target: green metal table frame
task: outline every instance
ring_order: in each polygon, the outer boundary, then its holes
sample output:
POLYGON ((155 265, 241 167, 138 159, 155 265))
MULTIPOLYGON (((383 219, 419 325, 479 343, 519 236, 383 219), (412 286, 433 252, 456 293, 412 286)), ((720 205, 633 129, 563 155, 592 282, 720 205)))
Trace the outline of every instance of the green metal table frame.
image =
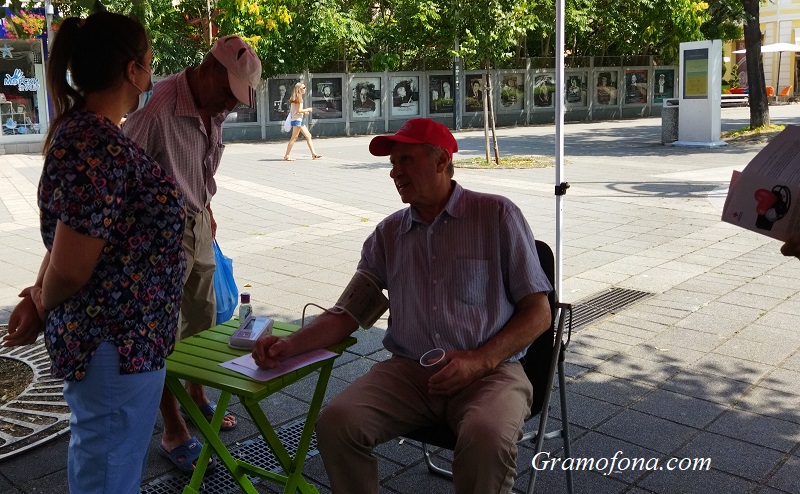
MULTIPOLYGON (((285 493, 319 494, 318 490, 303 478, 302 473, 305 458, 312 440, 313 433, 336 357, 317 362, 266 382, 260 382, 220 366, 219 364, 248 353, 228 347, 228 338, 236 329, 239 321, 231 320, 176 343, 175 352, 167 359, 166 384, 186 411, 205 440, 196 468, 189 483, 183 490, 183 494, 199 494, 212 450, 246 494, 259 494, 247 475, 253 475, 283 484, 285 493), (280 441, 272 425, 259 405, 260 400, 319 370, 316 386, 293 459, 280 441), (234 458, 219 437, 219 431, 232 395, 238 396, 286 475, 278 474, 234 458), (181 378, 221 390, 216 411, 210 423, 204 417, 181 383, 181 378)), ((274 322, 273 335, 286 335, 298 330, 300 326, 274 322)), ((350 337, 328 349, 340 355, 346 348, 356 343, 355 338, 350 337)))

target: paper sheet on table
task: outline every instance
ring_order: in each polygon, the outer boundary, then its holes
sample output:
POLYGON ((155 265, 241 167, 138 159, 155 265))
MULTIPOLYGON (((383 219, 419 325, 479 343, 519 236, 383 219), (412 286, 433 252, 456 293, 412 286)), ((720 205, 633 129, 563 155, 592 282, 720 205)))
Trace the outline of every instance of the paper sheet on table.
POLYGON ((735 225, 776 239, 785 241, 800 232, 800 126, 786 126, 786 128, 761 150, 740 173, 734 170, 722 214, 722 220, 735 225))
POLYGON ((237 358, 218 364, 221 366, 234 371, 248 376, 258 381, 267 381, 314 363, 339 355, 337 353, 323 349, 315 350, 289 358, 273 369, 259 369, 250 353, 237 358))

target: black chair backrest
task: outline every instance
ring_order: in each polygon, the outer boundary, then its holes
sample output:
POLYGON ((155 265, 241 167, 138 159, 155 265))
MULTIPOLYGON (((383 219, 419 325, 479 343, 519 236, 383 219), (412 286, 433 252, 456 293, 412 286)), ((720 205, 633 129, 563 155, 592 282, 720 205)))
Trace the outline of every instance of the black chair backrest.
MULTIPOLYGON (((554 289, 547 295, 551 311, 551 323, 549 328, 530 345, 522 362, 525 372, 533 386, 533 397, 531 409, 531 417, 535 416, 542 410, 545 392, 548 384, 548 378, 552 368, 553 350, 555 335, 555 327, 554 322, 555 314, 556 294, 554 289)), ((550 282, 554 285, 555 275, 555 261, 553 253, 548 244, 539 240, 535 242, 540 264, 550 282)))

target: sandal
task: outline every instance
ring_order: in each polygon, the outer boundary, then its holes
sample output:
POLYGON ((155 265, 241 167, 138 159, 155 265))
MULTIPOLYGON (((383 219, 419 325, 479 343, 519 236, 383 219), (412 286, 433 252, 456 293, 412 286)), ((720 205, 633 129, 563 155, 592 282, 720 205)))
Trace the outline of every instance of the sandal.
POLYGON ((322 158, 322 155, 316 154, 312 154, 312 159, 318 159, 322 158))
MULTIPOLYGON (((199 407, 200 413, 201 412, 208 422, 211 422, 214 414, 216 410, 216 403, 212 401, 202 406, 199 407)), ((233 430, 237 427, 238 423, 236 422, 234 417, 234 424, 227 426, 221 424, 220 431, 225 432, 233 430)), ((188 415, 182 406, 180 406, 180 411, 186 421, 190 419, 188 415)), ((233 415, 230 411, 226 410, 225 416, 233 416, 233 415)))
POLYGON ((295 159, 288 156, 284 156, 283 159, 285 161, 295 161, 295 159))
MULTIPOLYGON (((171 451, 167 451, 162 444, 158 444, 158 451, 161 456, 167 459, 180 470, 185 473, 193 473, 195 469, 195 463, 199 457, 202 449, 202 445, 197 438, 193 437, 172 449, 171 451)), ((216 458, 212 457, 207 468, 207 472, 213 471, 216 467, 217 463, 216 458)))

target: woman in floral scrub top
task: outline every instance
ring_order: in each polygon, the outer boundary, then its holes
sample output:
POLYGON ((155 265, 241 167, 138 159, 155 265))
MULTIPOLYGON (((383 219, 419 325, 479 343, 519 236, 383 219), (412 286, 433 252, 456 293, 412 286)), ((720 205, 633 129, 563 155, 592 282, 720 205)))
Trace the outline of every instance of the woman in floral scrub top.
POLYGON ((186 261, 182 248, 185 214, 183 201, 172 178, 120 131, 119 125, 125 114, 137 109, 140 95, 151 89, 152 55, 144 29, 138 22, 117 14, 96 13, 86 19, 68 18, 60 26, 48 63, 48 78, 57 113, 45 142, 45 162, 39 186, 42 237, 47 251, 36 284, 26 289, 9 322, 9 335, 3 345, 31 343, 44 324, 45 344, 51 357, 53 375, 65 378, 64 396, 71 409, 68 475, 71 493, 138 493, 165 378, 165 358, 173 351, 186 261), (66 84, 66 70, 69 65, 77 92, 66 84))

